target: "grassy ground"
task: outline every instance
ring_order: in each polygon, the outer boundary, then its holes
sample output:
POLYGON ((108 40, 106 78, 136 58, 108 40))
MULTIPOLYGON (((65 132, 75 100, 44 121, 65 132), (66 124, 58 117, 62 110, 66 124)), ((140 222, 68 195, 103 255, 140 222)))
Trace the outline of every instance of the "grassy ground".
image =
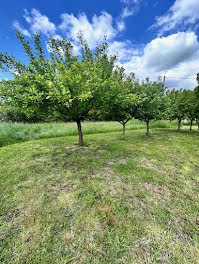
POLYGON ((146 137, 144 130, 128 131, 125 142, 120 140, 121 132, 113 132, 102 134, 91 134, 85 136, 86 147, 77 147, 77 136, 53 138, 15 144, 0 148, 0 191, 1 195, 0 214, 0 263, 25 264, 69 263, 76 264, 118 264, 122 263, 129 264, 138 263, 142 264, 159 263, 199 264, 199 238, 198 234, 199 220, 199 135, 198 131, 177 133, 173 129, 153 129, 151 136, 146 137))
MULTIPOLYGON (((15 143, 38 139, 50 138, 54 137, 67 136, 77 135, 77 128, 75 123, 69 122, 67 123, 51 123, 31 124, 9 123, 0 123, 0 147, 3 146, 15 143)), ((117 122, 83 122, 82 124, 83 130, 85 134, 89 134, 109 132, 116 132, 122 130, 122 126, 117 122)), ((133 120, 128 122, 126 126, 126 130, 133 130, 147 127, 145 123, 137 120, 133 120)), ((166 128, 177 127, 176 123, 171 123, 163 121, 157 121, 150 124, 152 128, 166 128)))

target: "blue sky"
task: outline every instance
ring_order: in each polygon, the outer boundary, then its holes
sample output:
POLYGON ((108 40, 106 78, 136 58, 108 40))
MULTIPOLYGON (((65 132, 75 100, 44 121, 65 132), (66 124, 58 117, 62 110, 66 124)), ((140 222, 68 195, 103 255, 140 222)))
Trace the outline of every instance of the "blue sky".
MULTIPOLYGON (((12 53, 17 57, 24 60, 24 55, 19 45, 15 36, 15 30, 18 29, 28 38, 36 32, 41 33, 43 38, 44 43, 50 35, 60 38, 66 35, 73 42, 75 50, 78 54, 77 44, 77 33, 81 30, 92 49, 106 34, 109 44, 109 53, 118 53, 118 64, 123 66, 127 72, 135 72, 138 78, 142 79, 148 76, 155 80, 159 76, 166 76, 166 83, 169 88, 185 88, 192 89, 197 85, 194 79, 199 69, 199 0, 108 0, 95 1, 91 0, 75 0, 71 1, 63 0, 52 0, 44 1, 34 0, 24 1, 9 0, 1 2, 0 13, 0 50, 12 53)), ((8 74, 0 72, 0 79, 9 78, 8 74)))

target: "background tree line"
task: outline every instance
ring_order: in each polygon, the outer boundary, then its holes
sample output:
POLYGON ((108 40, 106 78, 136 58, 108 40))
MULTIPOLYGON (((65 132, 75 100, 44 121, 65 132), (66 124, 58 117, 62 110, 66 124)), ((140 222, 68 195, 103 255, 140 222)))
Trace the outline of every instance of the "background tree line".
POLYGON ((178 120, 178 131, 180 131, 182 120, 186 118, 190 120, 190 129, 192 129, 193 120, 197 122, 199 127, 199 73, 197 76, 198 85, 194 91, 186 90, 176 90, 168 91, 160 78, 154 82, 147 78, 140 83, 133 73, 127 75, 122 67, 117 66, 115 64, 117 57, 108 54, 108 45, 105 38, 94 50, 91 50, 81 34, 78 35, 79 55, 74 54, 74 48, 70 40, 50 38, 47 44, 49 53, 46 53, 39 34, 35 34, 31 43, 25 39, 21 33, 17 31, 17 37, 23 48, 28 59, 28 63, 23 63, 5 52, 0 52, 0 69, 9 72, 13 75, 13 80, 0 81, 0 118, 6 120, 28 122, 51 121, 51 120, 74 121, 77 123, 77 127, 79 138, 79 144, 83 146, 83 135, 81 126, 81 122, 86 119, 99 120, 112 120, 120 122, 123 128, 122 139, 125 139, 125 127, 128 121, 133 118, 145 121, 148 135, 150 121, 163 119, 172 120, 178 120))

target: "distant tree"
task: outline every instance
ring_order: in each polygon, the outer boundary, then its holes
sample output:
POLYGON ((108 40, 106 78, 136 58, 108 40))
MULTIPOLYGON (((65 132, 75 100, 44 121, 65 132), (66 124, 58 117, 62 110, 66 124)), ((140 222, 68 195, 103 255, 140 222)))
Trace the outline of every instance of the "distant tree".
POLYGON ((137 88, 137 93, 140 97, 140 102, 138 105, 135 117, 138 119, 146 122, 147 129, 147 133, 145 134, 149 135, 149 124, 151 120, 159 120, 165 117, 166 105, 166 99, 165 95, 166 89, 164 85, 160 79, 158 81, 154 82, 150 81, 147 77, 137 88))
POLYGON ((199 129, 199 106, 197 104, 196 113, 196 122, 198 126, 198 131, 199 129))
POLYGON ((197 118, 199 113, 198 112, 198 106, 197 108, 198 103, 195 92, 190 90, 184 90, 186 103, 187 111, 187 118, 189 118, 190 122, 190 130, 192 130, 192 127, 193 123, 197 118))
POLYGON ((199 73, 197 73, 197 76, 196 79, 199 87, 199 73))
POLYGON ((196 106, 196 114, 195 112, 196 116, 196 121, 198 125, 198 131, 199 129, 199 72, 197 75, 196 81, 197 80, 198 85, 194 90, 195 96, 197 101, 196 106))
POLYGON ((106 40, 96 47, 94 52, 88 47, 81 34, 78 36, 79 40, 80 56, 75 56, 73 46, 68 39, 58 39, 50 38, 47 44, 50 55, 50 60, 46 55, 42 46, 40 35, 36 34, 33 38, 34 46, 34 51, 29 42, 25 40, 21 33, 17 31, 17 37, 22 45, 29 60, 28 66, 20 62, 16 58, 5 53, 0 52, 0 68, 6 71, 10 71, 14 75, 14 80, 8 84, 8 90, 1 89, 0 94, 3 97, 4 105, 11 106, 22 110, 28 117, 35 116, 39 118, 49 113, 56 112, 65 120, 74 120, 77 124, 79 139, 79 144, 83 146, 83 137, 81 125, 81 121, 88 117, 91 110, 97 101, 99 91, 107 81, 113 70, 116 56, 109 56, 107 51, 108 47, 106 40))
POLYGON ((117 121, 121 124, 123 128, 122 137, 123 141, 125 138, 125 130, 127 122, 134 116, 135 110, 138 103, 138 96, 135 92, 135 86, 138 81, 135 78, 134 74, 126 75, 123 68, 117 67, 114 71, 106 86, 102 90, 102 94, 99 106, 99 114, 102 119, 109 120, 117 121))
POLYGON ((169 115, 171 120, 173 120, 177 119, 178 121, 178 132, 180 132, 182 123, 182 120, 186 118, 189 118, 190 115, 192 119, 193 118, 191 106, 190 108, 190 102, 188 99, 189 93, 190 92, 184 89, 176 90, 174 89, 170 91, 167 96, 168 96, 169 104, 169 115))

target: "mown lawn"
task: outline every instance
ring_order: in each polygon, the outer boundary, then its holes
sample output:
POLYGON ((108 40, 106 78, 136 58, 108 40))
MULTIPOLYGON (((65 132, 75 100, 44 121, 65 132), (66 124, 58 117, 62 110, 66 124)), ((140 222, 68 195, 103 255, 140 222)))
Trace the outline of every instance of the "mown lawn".
POLYGON ((199 134, 196 130, 192 132, 186 131, 178 133, 173 129, 152 129, 151 136, 147 137, 144 130, 128 130, 125 142, 120 140, 121 132, 115 132, 85 135, 85 147, 77 146, 77 136, 59 137, 32 141, 10 145, 0 148, 0 192, 1 196, 0 213, 0 263, 24 264, 53 263, 93 264, 102 263, 106 264, 135 263, 145 264, 152 263, 160 263, 199 264, 199 134))

